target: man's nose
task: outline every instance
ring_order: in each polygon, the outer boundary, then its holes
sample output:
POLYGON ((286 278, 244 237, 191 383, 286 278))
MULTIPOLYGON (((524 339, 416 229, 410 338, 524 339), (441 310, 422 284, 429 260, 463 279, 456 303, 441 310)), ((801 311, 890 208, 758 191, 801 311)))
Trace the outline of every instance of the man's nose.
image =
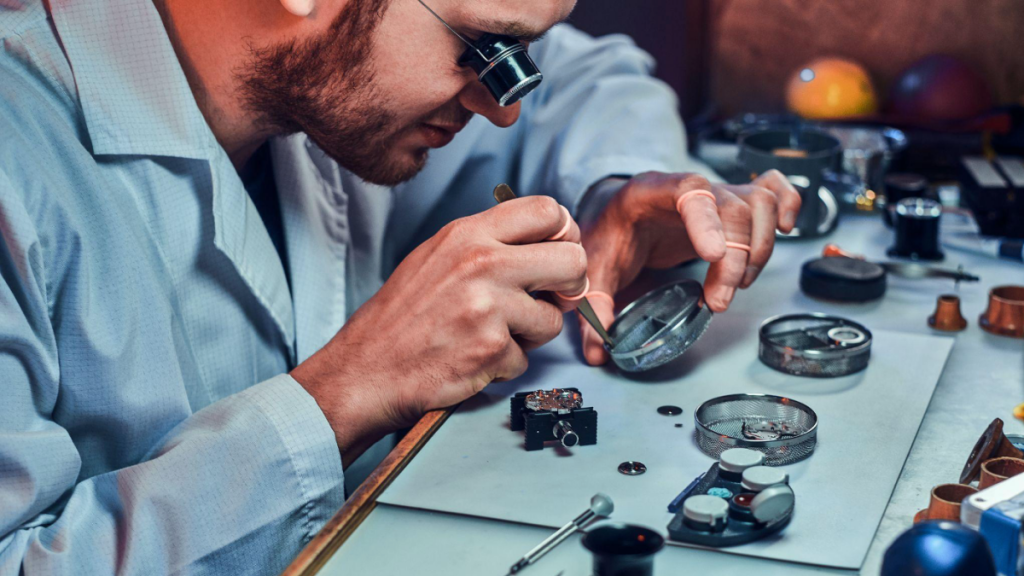
POLYGON ((502 107, 497 103, 485 86, 474 78, 459 94, 458 99, 461 105, 467 110, 485 117, 496 126, 504 128, 513 125, 520 115, 520 103, 516 103, 510 106, 502 107))

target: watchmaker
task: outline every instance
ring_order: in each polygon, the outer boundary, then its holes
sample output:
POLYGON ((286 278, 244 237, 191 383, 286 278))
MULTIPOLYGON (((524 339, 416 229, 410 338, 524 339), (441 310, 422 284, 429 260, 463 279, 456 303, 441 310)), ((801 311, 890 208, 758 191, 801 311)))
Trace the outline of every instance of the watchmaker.
MULTIPOLYGON (((557 336, 576 296, 589 289, 603 322, 613 320, 612 297, 645 267, 666 268, 698 257, 711 262, 705 285, 706 301, 717 312, 754 281, 772 252, 774 230, 792 228, 800 199, 778 173, 764 174, 748 186, 719 186, 702 166, 688 159, 674 95, 650 75, 652 60, 624 37, 593 39, 565 25, 573 0, 157 0, 71 1, 13 0, 0 7, 0 373, 0 574, 277 573, 342 504, 346 493, 389 448, 378 440, 415 422, 425 411, 458 403, 496 380, 514 379, 527 368, 527 352, 557 336), (498 94, 465 59, 487 62, 483 49, 527 44, 545 80, 520 103, 519 83, 498 94), (491 207, 490 189, 504 181, 525 197, 491 207)), ((587 327, 581 343, 588 363, 606 361, 599 338, 587 327)))

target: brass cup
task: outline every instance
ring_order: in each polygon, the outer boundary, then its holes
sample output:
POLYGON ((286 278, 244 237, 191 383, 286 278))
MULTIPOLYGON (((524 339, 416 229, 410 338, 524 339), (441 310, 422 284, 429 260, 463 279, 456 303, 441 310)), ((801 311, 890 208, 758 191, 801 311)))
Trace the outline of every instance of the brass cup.
POLYGON ((1014 285, 1003 285, 990 290, 988 308, 979 318, 979 324, 985 330, 993 334, 1018 338, 1024 338, 1024 286, 1014 285))
POLYGON ((985 489, 1006 479, 1024 472, 1024 459, 1005 457, 990 459, 981 465, 981 475, 979 483, 979 489, 985 489))
POLYGON ((943 484, 935 487, 931 492, 929 506, 924 510, 919 511, 914 518, 915 523, 927 520, 946 520, 960 522, 961 501, 979 491, 974 486, 960 484, 943 484))
POLYGON ((960 300, 957 295, 940 295, 937 300, 936 310, 928 319, 929 326, 936 330, 954 332, 963 330, 967 325, 967 320, 962 316, 960 306, 960 300))

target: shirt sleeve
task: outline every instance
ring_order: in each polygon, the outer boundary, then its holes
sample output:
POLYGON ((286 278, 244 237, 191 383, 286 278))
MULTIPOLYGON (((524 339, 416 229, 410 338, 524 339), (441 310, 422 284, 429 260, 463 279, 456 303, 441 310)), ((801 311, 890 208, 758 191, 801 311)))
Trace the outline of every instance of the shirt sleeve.
POLYGON ((0 171, 0 370, 3 399, 0 403, 0 574, 131 574, 184 573, 198 574, 279 573, 343 502, 341 460, 333 432, 315 402, 290 376, 280 375, 224 399, 184 419, 138 464, 81 479, 81 457, 70 432, 53 419, 54 408, 60 392, 60 362, 48 312, 46 278, 38 240, 24 213, 5 191, 13 189, 0 171))
MULTIPOLYGON (((545 78, 541 85, 524 100, 520 122, 525 123, 520 178, 525 190, 553 195, 578 214, 585 193, 596 183, 611 176, 630 176, 647 171, 678 172, 697 172, 714 180, 721 181, 710 168, 688 155, 683 121, 678 112, 678 101, 670 86, 651 76, 654 66, 653 58, 639 48, 626 36, 616 35, 594 38, 564 24, 554 28, 544 40, 530 48, 545 78)), ((593 201, 602 204, 608 198, 599 198, 593 201)))

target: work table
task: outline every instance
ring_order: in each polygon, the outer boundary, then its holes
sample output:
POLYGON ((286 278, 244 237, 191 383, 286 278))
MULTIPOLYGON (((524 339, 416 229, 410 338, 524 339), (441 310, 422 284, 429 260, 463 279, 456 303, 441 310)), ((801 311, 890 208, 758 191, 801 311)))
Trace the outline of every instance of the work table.
MULTIPOLYGON (((989 289, 1000 284, 1024 284, 1024 268, 1020 264, 947 249, 945 261, 937 264, 948 267, 961 266, 982 278, 978 283, 962 283, 955 289, 951 280, 889 278, 887 294, 880 300, 864 304, 843 304, 811 300, 798 287, 800 264, 818 255, 827 242, 837 243, 845 250, 883 261, 894 236, 877 215, 845 215, 835 233, 822 239, 780 241, 768 266, 751 289, 739 292, 727 314, 745 314, 766 318, 782 312, 813 311, 848 317, 871 328, 921 334, 936 334, 926 323, 940 294, 958 293, 968 326, 963 332, 948 334, 956 341, 860 573, 878 575, 886 547, 911 524, 915 513, 926 506, 932 486, 956 481, 974 442, 995 416, 1004 419, 1007 433, 1024 433, 1024 424, 1012 418, 1012 408, 1024 398, 1024 341, 985 333, 978 325, 977 318, 986 308, 989 289)), ((553 531, 548 528, 379 504, 319 572, 323 575, 374 574, 460 575, 505 574, 514 561, 553 531)), ((671 546, 657 556, 655 573, 730 573, 755 572, 761 576, 819 574, 851 574, 855 571, 829 569, 734 555, 728 552, 671 546)), ((523 572, 540 576, 582 576, 590 574, 590 557, 575 536, 523 572)), ((684 267, 682 275, 702 279, 705 265, 684 267)), ((857 514, 856 510, 845 509, 837 497, 835 515, 857 514)), ((684 423, 692 431, 692 413, 684 423)), ((650 526, 664 534, 665 526, 650 526)))

